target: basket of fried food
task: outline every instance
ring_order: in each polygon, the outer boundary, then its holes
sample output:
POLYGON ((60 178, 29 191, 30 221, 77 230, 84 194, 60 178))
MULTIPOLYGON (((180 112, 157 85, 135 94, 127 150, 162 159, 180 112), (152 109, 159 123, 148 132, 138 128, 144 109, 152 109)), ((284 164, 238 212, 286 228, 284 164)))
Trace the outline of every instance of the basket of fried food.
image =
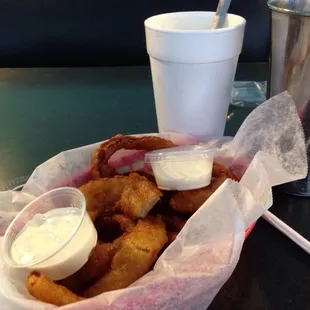
MULTIPOLYGON (((281 184, 305 178, 307 174, 307 159, 304 135, 294 102, 286 92, 264 102, 250 114, 233 139, 200 141, 182 134, 168 133, 128 136, 119 134, 103 142, 62 152, 36 168, 21 192, 0 192, 0 232, 4 231, 8 222, 12 222, 5 234, 18 216, 17 211, 24 212, 37 199, 45 195, 68 187, 83 200, 83 218, 87 218, 92 234, 96 236, 86 252, 85 241, 68 251, 68 257, 73 257, 72 252, 85 254, 78 268, 68 268, 73 270, 58 278, 40 265, 16 269, 6 263, 4 255, 0 255, 0 299, 3 309, 25 309, 48 310, 60 307, 66 310, 101 309, 136 310, 206 309, 224 284, 229 278, 237 265, 245 238, 258 218, 272 206, 272 187, 281 184), (179 166, 175 163, 162 166, 146 159, 157 158, 176 147, 199 146, 200 151, 205 145, 217 148, 213 160, 207 162, 209 183, 205 183, 205 169, 191 164, 183 165, 179 171, 172 170, 179 166), (187 188, 175 186, 171 182, 184 174, 195 178, 195 187, 187 188), (158 178, 158 171, 170 171, 158 178), (201 181, 205 186, 196 186, 201 181)), ((5 235, 0 241, 5 245, 5 235)))
POLYGON ((27 289, 32 296, 46 303, 62 306, 83 300, 107 292, 126 288, 151 270, 161 254, 177 237, 189 218, 198 210, 227 179, 239 180, 231 171, 214 160, 212 170, 212 181, 208 186, 194 190, 172 191, 165 191, 158 189, 154 176, 144 163, 134 172, 134 167, 137 162, 133 159, 141 158, 141 152, 135 153, 131 156, 126 156, 126 164, 130 163, 129 171, 120 174, 115 167, 109 165, 109 161, 115 152, 122 150, 150 151, 158 149, 170 148, 175 146, 172 141, 158 137, 140 137, 117 135, 103 143, 93 151, 90 171, 87 179, 91 180, 79 187, 86 199, 86 208, 96 228, 98 235, 98 242, 85 265, 74 274, 62 280, 54 282, 49 279, 43 274, 35 270, 27 278, 27 289))

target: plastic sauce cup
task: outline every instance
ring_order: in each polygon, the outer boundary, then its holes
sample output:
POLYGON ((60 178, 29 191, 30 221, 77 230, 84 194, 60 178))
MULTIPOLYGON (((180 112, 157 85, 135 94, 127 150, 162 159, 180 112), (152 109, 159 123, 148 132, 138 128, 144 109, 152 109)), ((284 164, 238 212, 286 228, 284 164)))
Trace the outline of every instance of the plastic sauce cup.
POLYGON ((157 185, 160 189, 167 190, 188 190, 201 188, 209 185, 211 181, 213 162, 216 149, 204 146, 184 146, 171 148, 149 152, 145 154, 145 162, 150 163, 156 180, 157 185))
MULTIPOLYGON (((95 246, 97 242, 97 232, 86 210, 86 203, 84 195, 78 189, 70 187, 62 187, 50 191, 40 196, 32 201, 17 215, 8 228, 4 236, 3 247, 3 253, 6 264, 14 268, 23 268, 30 271, 37 270, 43 273, 52 280, 59 280, 67 277, 71 275, 81 268, 87 261, 92 250, 95 246), (12 249, 15 240, 23 233, 28 222, 34 220, 34 216, 44 218, 44 214, 48 212, 61 211, 56 209, 63 208, 69 208, 77 208, 76 213, 78 217, 70 231, 62 237, 59 243, 54 249, 49 251, 48 244, 43 244, 47 251, 37 259, 27 263, 22 263, 13 258, 12 249)), ((40 247, 40 244, 33 244, 34 247, 40 247)))

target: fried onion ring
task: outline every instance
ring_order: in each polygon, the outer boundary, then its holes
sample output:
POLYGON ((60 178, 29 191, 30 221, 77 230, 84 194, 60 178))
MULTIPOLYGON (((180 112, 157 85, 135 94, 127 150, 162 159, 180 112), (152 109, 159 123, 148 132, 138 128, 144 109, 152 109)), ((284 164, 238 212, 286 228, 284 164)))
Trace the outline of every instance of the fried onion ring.
POLYGON ((97 218, 95 222, 95 226, 98 234, 98 237, 100 241, 105 243, 109 243, 116 239, 125 233, 125 232, 128 233, 132 231, 136 224, 136 222, 131 219, 127 216, 123 214, 116 214, 112 216, 102 216, 97 218))
POLYGON ((75 273, 68 277, 57 282, 57 284, 64 286, 76 294, 80 294, 91 285, 100 278, 109 270, 110 264, 114 256, 115 252, 111 251, 113 245, 108 243, 103 243, 101 244, 97 244, 90 255, 89 259, 84 266, 75 273))
POLYGON ((151 136, 136 137, 130 136, 126 136, 119 134, 102 143, 99 148, 94 151, 92 155, 91 164, 91 172, 94 179, 99 179, 105 177, 110 177, 115 175, 116 173, 113 168, 108 166, 108 161, 115 152, 122 149, 137 150, 143 150, 150 151, 172 147, 175 145, 171 141, 159 137, 151 136))
POLYGON ((144 219, 139 219, 137 224, 132 231, 132 232, 121 238, 116 252, 111 263, 110 270, 100 279, 93 285, 86 290, 83 295, 89 298, 108 291, 125 288, 134 282, 149 271, 158 257, 158 254, 168 241, 165 225, 159 216, 158 218, 148 217, 144 219))
POLYGON ((57 282, 59 284, 64 286, 76 294, 80 294, 102 277, 109 269, 112 260, 118 248, 121 241, 128 233, 132 232, 137 223, 125 215, 121 214, 116 214, 111 217, 103 218, 101 224, 107 227, 102 227, 103 233, 112 234, 108 231, 111 229, 111 223, 118 225, 120 230, 120 235, 111 242, 107 242, 103 243, 99 242, 93 250, 86 264, 74 274, 64 279, 57 282))
POLYGON ((39 272, 34 270, 28 277, 27 282, 27 288, 30 294, 34 297, 44 302, 56 305, 57 306, 63 306, 80 301, 86 299, 75 294, 64 286, 57 284, 39 272))
POLYGON ((230 170, 226 168, 222 165, 216 162, 213 162, 212 177, 214 178, 208 186, 200 189, 188 190, 180 191, 173 195, 170 201, 170 206, 174 211, 185 214, 192 214, 198 210, 202 205, 224 182, 228 178, 236 181, 240 181, 230 170))

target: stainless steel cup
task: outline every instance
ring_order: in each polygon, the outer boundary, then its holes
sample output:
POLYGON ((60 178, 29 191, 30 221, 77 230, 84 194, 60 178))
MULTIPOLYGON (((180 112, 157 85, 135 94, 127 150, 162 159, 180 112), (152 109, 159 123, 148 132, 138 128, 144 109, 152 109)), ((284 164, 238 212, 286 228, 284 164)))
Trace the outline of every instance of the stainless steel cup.
MULTIPOLYGON (((303 124, 307 146, 310 142, 310 0, 268 0, 268 5, 271 10, 271 47, 270 68, 268 86, 268 94, 271 97, 285 90, 288 90, 295 102, 303 124)), ((283 187, 284 190, 292 194, 304 196, 310 196, 310 178, 309 175, 306 179, 288 184, 283 187)), ((308 162, 309 164, 310 152, 308 147, 308 162)))

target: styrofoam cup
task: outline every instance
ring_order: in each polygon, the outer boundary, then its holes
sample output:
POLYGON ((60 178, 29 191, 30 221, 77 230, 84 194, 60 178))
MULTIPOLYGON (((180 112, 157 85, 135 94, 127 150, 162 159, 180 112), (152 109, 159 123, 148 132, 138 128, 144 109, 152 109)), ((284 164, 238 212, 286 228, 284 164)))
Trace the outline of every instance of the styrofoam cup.
POLYGON ((223 135, 237 63, 242 47, 246 20, 240 16, 229 14, 222 29, 210 30, 215 12, 179 12, 158 15, 148 18, 145 22, 146 41, 147 51, 150 57, 151 68, 157 116, 159 132, 180 132, 202 137, 223 135))

